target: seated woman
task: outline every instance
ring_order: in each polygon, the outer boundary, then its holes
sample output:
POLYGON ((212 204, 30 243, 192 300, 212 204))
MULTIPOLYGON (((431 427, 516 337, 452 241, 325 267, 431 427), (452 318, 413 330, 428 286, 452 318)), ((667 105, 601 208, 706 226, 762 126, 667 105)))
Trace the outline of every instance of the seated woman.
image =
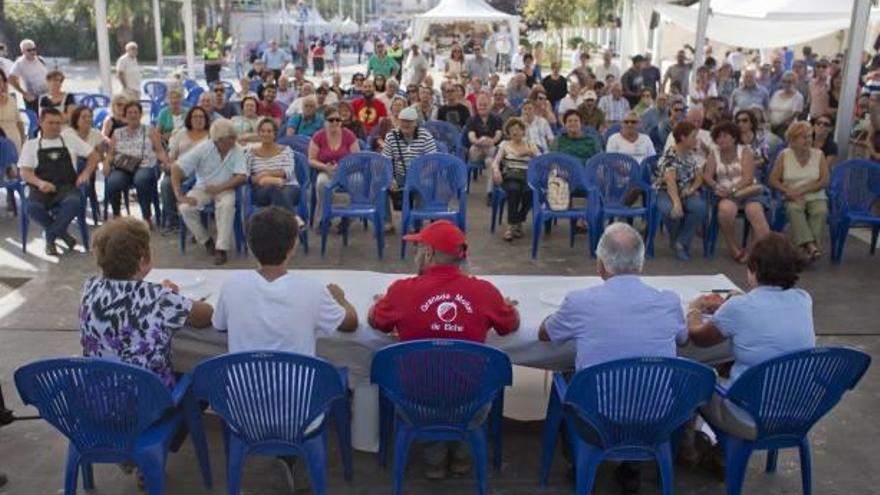
MULTIPOLYGON (((183 127, 172 134, 169 144, 168 156, 171 162, 175 161, 197 144, 208 138, 209 114, 203 107, 197 106, 188 110, 184 120, 183 127)), ((170 234, 177 230, 179 221, 177 203, 171 183, 170 163, 162 165, 163 177, 160 183, 160 190, 163 215, 165 222, 163 234, 170 234)))
POLYGON ((577 110, 572 109, 565 112, 562 119, 565 130, 550 147, 552 151, 563 153, 573 156, 582 160, 587 160, 597 153, 601 152, 601 145, 593 137, 583 134, 581 117, 577 110))
POLYGON ((170 140, 172 134, 176 131, 184 127, 184 123, 188 109, 183 103, 183 93, 181 89, 173 87, 168 90, 167 97, 168 104, 159 111, 156 126, 159 130, 163 138, 166 142, 170 140))
POLYGON ((815 347, 815 335, 812 312, 812 299, 806 291, 795 287, 799 273, 803 267, 803 260, 783 234, 771 232, 758 240, 754 245, 747 262, 748 283, 751 288, 746 294, 733 296, 724 301, 716 295, 701 296, 690 303, 687 319, 690 340, 698 346, 705 347, 715 345, 730 338, 735 362, 730 375, 731 381, 735 381, 747 369, 784 353, 815 347), (705 320, 702 314, 711 314, 711 318, 705 320))
POLYGON ((337 106, 339 115, 342 120, 342 126, 352 132, 359 139, 366 139, 366 133, 362 122, 354 118, 353 110, 350 103, 341 100, 337 106))
POLYGON ((702 184, 702 175, 699 171, 694 158, 694 151, 697 146, 697 129, 691 122, 685 121, 676 125, 672 132, 675 144, 665 152, 659 161, 654 186, 658 190, 657 205, 660 211, 677 258, 683 261, 690 260, 689 250, 691 241, 697 229, 703 222, 706 212, 706 203, 699 191, 702 184))
POLYGON ((114 216, 119 216, 120 210, 121 194, 133 185, 136 188, 142 215, 147 222, 151 223, 152 206, 150 200, 153 193, 158 194, 157 178, 153 170, 157 160, 167 167, 169 162, 158 132, 141 123, 142 109, 139 102, 130 102, 125 105, 124 113, 127 125, 116 130, 112 136, 110 146, 104 166, 105 185, 114 216))
POLYGON ((246 156, 248 174, 253 185, 253 200, 256 205, 262 207, 271 205, 281 207, 295 213, 301 193, 295 171, 295 161, 294 154, 291 148, 285 145, 276 144, 275 140, 278 132, 278 124, 270 117, 265 117, 260 120, 257 129, 261 144, 252 148, 246 156))
POLYGON ((818 246, 828 213, 828 200, 825 190, 829 181, 828 166, 822 151, 811 147, 812 133, 811 124, 804 122, 796 122, 790 126, 786 133, 786 141, 790 144, 778 157, 769 178, 770 186, 779 191, 783 195, 786 214, 791 226, 791 234, 794 244, 800 248, 803 254, 815 262, 822 254, 818 246))
POLYGON ((758 123, 758 119, 752 110, 744 109, 736 112, 734 120, 740 130, 740 143, 751 148, 753 155, 753 160, 756 171, 764 175, 769 160, 770 146, 767 133, 762 130, 758 123))
POLYGON ((301 135, 311 137, 323 127, 325 116, 319 113, 318 102, 316 95, 309 95, 302 100, 302 113, 292 115, 288 121, 286 134, 289 136, 301 135))
POLYGON ((175 383, 171 360, 171 340, 174 332, 185 326, 204 328, 210 325, 213 311, 209 304, 179 295, 178 288, 173 282, 165 280, 160 284, 143 281, 151 269, 150 230, 145 222, 129 217, 112 219, 97 230, 93 239, 93 247, 102 276, 89 278, 84 284, 80 308, 80 326, 83 355, 113 359, 154 371, 170 389, 175 383))
POLYGON ((740 132, 738 127, 730 122, 723 122, 712 128, 712 138, 716 145, 708 158, 703 174, 703 179, 706 185, 711 188, 718 200, 718 221, 721 232, 730 250, 731 256, 737 263, 744 263, 749 255, 739 245, 735 235, 735 221, 738 211, 742 209, 754 232, 753 240, 759 238, 770 232, 764 209, 769 207, 768 198, 763 187, 754 179, 754 155, 748 147, 739 143, 740 132))
POLYGON ((535 114, 544 118, 552 126, 556 126, 558 122, 556 114, 544 88, 539 84, 533 87, 529 93, 527 100, 533 103, 535 114))
POLYGON ((258 98, 251 96, 247 96, 240 101, 241 114, 233 117, 232 122, 237 134, 237 141, 240 145, 245 146, 261 142, 257 132, 257 127, 261 119, 257 112, 259 105, 258 98))
POLYGON ((503 236, 504 241, 510 242, 515 238, 523 238, 522 223, 525 221, 532 203, 532 194, 527 181, 527 173, 530 159, 536 156, 540 153, 536 145, 525 140, 526 126, 522 120, 512 116, 505 124, 504 132, 507 139, 500 144, 492 165, 494 184, 503 187, 507 197, 508 215, 508 227, 503 236))
POLYGON ((385 144, 385 138, 389 132, 399 127, 399 115, 402 110, 407 107, 407 102, 405 98, 400 96, 396 96, 391 99, 391 104, 388 115, 381 118, 378 124, 374 126, 368 138, 368 142, 372 143, 372 150, 376 152, 382 152, 385 144))
POLYGON ((341 159, 351 153, 359 152, 360 148, 356 136, 350 131, 342 127, 342 120, 337 109, 330 107, 326 112, 326 116, 324 120, 324 128, 316 133, 310 141, 308 152, 309 165, 318 171, 316 180, 317 202, 315 218, 320 219, 326 185, 331 181, 341 159))
POLYGON ((523 103, 521 111, 523 124, 526 126, 526 140, 540 149, 546 151, 555 140, 555 136, 550 125, 545 118, 535 113, 535 102, 527 100, 523 103))
POLYGON ((110 113, 105 119, 102 124, 102 134, 108 138, 111 138, 116 129, 126 126, 125 110, 126 106, 129 102, 127 97, 120 93, 112 96, 111 103, 110 113))
POLYGON ((612 135, 608 140, 605 151, 611 153, 621 153, 631 157, 640 163, 646 158, 655 155, 655 149, 649 136, 645 134, 639 133, 640 117, 635 111, 630 111, 624 117, 620 131, 612 135))
POLYGON ((834 140, 834 117, 830 115, 822 115, 813 120, 813 134, 812 147, 822 151, 830 171, 837 160, 838 151, 838 146, 834 140))

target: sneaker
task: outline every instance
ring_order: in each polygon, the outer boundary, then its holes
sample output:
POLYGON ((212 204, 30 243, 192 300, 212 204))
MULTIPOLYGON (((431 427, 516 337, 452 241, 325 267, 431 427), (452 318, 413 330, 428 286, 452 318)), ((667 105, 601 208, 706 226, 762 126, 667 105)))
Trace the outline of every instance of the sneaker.
POLYGON ((58 257, 60 256, 60 254, 54 242, 55 241, 51 242, 47 242, 45 249, 45 254, 49 256, 58 257))
POLYGON ((620 485, 624 493, 637 493, 640 488, 640 471, 637 465, 627 462, 623 462, 615 469, 615 478, 620 485))
POLYGON ((160 232, 160 235, 164 237, 164 236, 168 236, 176 234, 178 231, 178 224, 171 224, 162 228, 160 232))
POLYGON ((216 252, 214 240, 212 239, 208 239, 204 244, 207 254, 211 256, 214 256, 216 252))
POLYGON ((227 260, 227 256, 226 251, 222 250, 217 250, 215 251, 214 260, 214 265, 220 266, 226 264, 227 260))
POLYGON ((77 243, 76 239, 68 232, 64 232, 59 236, 67 247, 69 251, 73 251, 76 247, 77 243))

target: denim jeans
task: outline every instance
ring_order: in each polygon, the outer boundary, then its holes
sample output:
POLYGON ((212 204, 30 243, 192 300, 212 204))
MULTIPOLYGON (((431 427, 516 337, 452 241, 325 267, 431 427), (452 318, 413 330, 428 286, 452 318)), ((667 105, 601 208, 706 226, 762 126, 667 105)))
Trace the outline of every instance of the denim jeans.
POLYGON ((47 244, 53 244, 60 235, 66 232, 69 225, 78 214, 82 206, 79 191, 77 190, 70 193, 52 207, 48 208, 43 202, 33 199, 28 199, 26 207, 29 218, 42 226, 45 232, 47 244))
POLYGON ((147 219, 151 218, 152 207, 151 206, 151 198, 156 191, 157 185, 154 181, 153 169, 149 168, 141 167, 132 175, 118 169, 112 170, 109 176, 106 180, 105 185, 113 213, 117 217, 120 213, 121 194, 134 184, 137 191, 139 204, 144 218, 147 219))
POLYGON ((276 187, 272 186, 268 187, 254 186, 253 191, 254 203, 260 207, 269 206, 276 206, 284 208, 296 214, 296 212, 300 197, 300 189, 299 185, 288 184, 281 187, 276 187))
POLYGON ((670 215, 673 208, 673 203, 668 193, 664 190, 659 190, 657 198, 657 205, 662 215, 663 220, 672 241, 685 247, 688 248, 697 229, 702 225, 706 215, 707 207, 705 200, 699 193, 695 193, 687 197, 682 199, 682 203, 684 218, 672 219, 670 215))

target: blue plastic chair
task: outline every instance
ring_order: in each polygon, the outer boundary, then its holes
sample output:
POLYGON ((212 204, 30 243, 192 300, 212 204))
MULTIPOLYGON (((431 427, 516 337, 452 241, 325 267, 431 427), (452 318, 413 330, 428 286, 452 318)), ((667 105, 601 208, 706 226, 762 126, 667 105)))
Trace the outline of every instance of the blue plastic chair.
POLYGON ((414 224, 418 230, 423 220, 434 220, 445 219, 455 222, 462 231, 466 231, 466 211, 467 167, 461 159, 451 155, 440 153, 431 153, 412 159, 407 170, 403 192, 401 226, 401 259, 405 259, 406 249, 406 241, 402 238, 414 224), (450 210, 450 203, 454 199, 458 204, 458 210, 450 210))
POLYGON ((14 202, 16 192, 20 201, 24 203, 24 184, 20 179, 16 178, 11 179, 7 177, 8 168, 14 166, 18 163, 18 153, 13 143, 8 139, 4 137, 0 137, 0 189, 6 189, 7 195, 12 195, 14 202))
POLYGON ((598 467, 604 460, 627 461, 657 461, 663 495, 674 495, 672 435, 693 416, 696 409, 710 399, 715 381, 715 372, 707 366, 682 358, 643 357, 612 361, 581 369, 567 385, 561 374, 555 373, 549 400, 542 441, 540 483, 546 486, 560 428, 565 424, 572 444, 576 476, 576 494, 585 495, 591 493, 598 467))
POLYGON ((165 102, 168 90, 168 86, 163 82, 154 80, 143 83, 142 87, 142 91, 150 100, 156 104, 157 108, 162 106, 165 102))
POLYGON ((606 129, 602 135, 602 141, 603 150, 607 143, 608 139, 615 134, 620 132, 621 128, 620 124, 613 124, 606 129))
POLYGON ((235 93, 235 89, 233 85, 230 81, 224 80, 219 81, 223 85, 225 92, 225 97, 228 102, 235 93))
POLYGON ((870 248, 870 255, 875 254, 876 246, 880 232, 880 215, 871 212, 871 208, 880 206, 880 163, 863 160, 848 160, 836 165, 832 171, 829 192, 829 221, 832 250, 831 257, 833 262, 837 263, 841 261, 845 244, 850 227, 855 224, 866 224, 871 226, 872 232, 870 248))
POLYGON ((654 236, 659 216, 656 212, 656 193, 649 182, 644 181, 645 172, 639 163, 630 156, 619 153, 601 153, 589 159, 586 164, 586 172, 587 180, 595 193, 595 202, 597 209, 591 229, 591 253, 595 256, 595 250, 607 220, 617 218, 630 218, 643 217, 646 224, 646 253, 651 258, 654 253, 654 236), (626 200, 631 192, 636 189, 642 192, 644 203, 641 207, 627 206, 626 200))
POLYGON ((373 221, 379 259, 382 259, 384 251, 384 230, 385 212, 392 175, 392 163, 388 158, 374 152, 360 152, 347 155, 341 160, 332 181, 326 185, 326 192, 323 197, 321 226, 321 256, 325 255, 327 237, 332 219, 339 217, 343 219, 342 232, 344 246, 348 246, 348 219, 354 218, 373 221), (344 206, 332 206, 333 194, 338 192, 349 195, 350 203, 344 206))
POLYGON ((436 120, 429 120, 422 124, 425 129, 429 131, 439 146, 440 142, 446 145, 448 153, 462 158, 460 148, 461 131, 452 124, 448 122, 436 120))
MULTIPOLYGON (((88 218, 87 205, 89 192, 87 183, 79 188, 81 205, 77 217, 77 222, 79 226, 81 240, 84 249, 88 252, 90 248, 90 239, 88 226, 87 222, 88 218)), ((22 183, 19 190, 20 194, 19 222, 22 251, 26 253, 29 234, 29 228, 30 220, 27 211, 26 203, 27 199, 29 186, 22 183)))
MULTIPOLYGON (((504 387, 512 385, 512 368, 509 357, 499 350, 477 343, 448 339, 444 340, 422 340, 391 345, 380 350, 374 355, 371 368, 371 382, 379 386, 381 395, 391 406, 385 409, 384 421, 380 420, 380 440, 391 431, 387 421, 393 411, 395 443, 393 493, 397 495, 402 492, 402 483, 409 447, 414 440, 429 441, 463 441, 468 443, 472 451, 479 494, 485 494, 487 490, 487 464, 486 427, 488 422, 495 442, 495 465, 500 466, 501 415, 504 387)), ((380 444, 380 461, 385 452, 380 444)))
POLYGON ((19 111, 27 116, 28 122, 28 126, 27 133, 29 138, 34 138, 37 136, 37 132, 39 128, 39 118, 36 112, 28 109, 22 109, 19 111))
POLYGON ((497 185, 494 185, 491 194, 491 214, 490 233, 494 234, 496 229, 496 225, 500 225, 502 221, 503 217, 504 208, 506 204, 506 193, 503 188, 497 185))
POLYGON ((111 104, 111 98, 106 95, 98 93, 88 94, 89 99, 95 102, 96 107, 105 108, 109 108, 111 104))
POLYGON ((468 160, 469 151, 471 144, 469 140, 469 128, 466 124, 461 130, 459 134, 457 149, 459 155, 466 164, 468 172, 467 179, 467 187, 466 191, 469 193, 472 180, 477 178, 483 171, 486 167, 484 162, 472 162, 468 160))
POLYGON ((199 407, 190 389, 191 377, 185 374, 170 392, 155 374, 148 370, 122 363, 96 358, 58 358, 34 362, 21 367, 15 373, 15 382, 23 402, 37 408, 41 416, 70 440, 65 471, 65 495, 76 495, 78 472, 82 470, 83 486, 87 491, 94 488, 93 463, 136 463, 143 474, 150 495, 164 495, 166 458, 169 450, 177 451, 183 439, 175 437, 186 427, 191 434, 205 486, 211 487, 212 481, 206 440, 201 421, 199 407))
MULTIPOLYGON (((547 202, 547 186, 551 171, 556 171, 557 175, 568 183, 570 193, 581 192, 587 192, 590 188, 586 178, 584 167, 578 159, 570 155, 559 153, 548 153, 531 159, 528 168, 527 178, 532 194, 532 210, 533 218, 532 241, 532 258, 536 260, 542 225, 556 219, 570 219, 570 247, 574 246, 576 220, 584 219, 588 224, 592 224, 596 209, 592 198, 595 194, 588 195, 588 205, 584 208, 570 208, 566 210, 558 211, 552 210, 547 202)), ((588 242, 588 250, 592 248, 592 242, 588 242)), ((590 231, 589 236, 593 237, 594 233, 590 231)))
MULTIPOLYGON (((246 243, 242 215, 243 194, 244 184, 235 189, 235 209, 233 225, 233 231, 237 253, 243 252, 246 243)), ((179 221, 179 244, 181 253, 185 253, 187 240, 188 230, 182 216, 178 209, 179 221)), ((201 212, 201 221, 206 226, 210 218, 215 212, 213 203, 205 206, 201 212)), ((181 189, 184 194, 194 187, 196 181, 195 176, 185 180, 181 185, 181 189)))
MULTIPOLYGON (((205 89, 199 86, 195 86, 190 89, 188 89, 184 100, 187 107, 191 108, 198 105, 198 101, 205 89)), ((184 85, 185 89, 186 87, 185 83, 184 85)))
POLYGON ((800 456, 803 494, 811 494, 811 461, 808 434, 814 425, 839 402, 846 391, 854 388, 864 374, 871 362, 871 357, 860 351, 844 348, 815 348, 783 355, 748 369, 727 389, 716 385, 716 392, 728 407, 737 408, 753 422, 756 435, 750 439, 735 437, 712 424, 724 450, 727 494, 737 495, 741 493, 748 461, 753 450, 768 450, 766 472, 775 472, 777 462, 778 449, 798 447, 800 456))
MULTIPOLYGON (((309 218, 309 211, 307 203, 307 195, 310 188, 309 171, 308 160, 302 153, 294 152, 295 163, 294 167, 295 175, 300 188, 300 195, 298 204, 294 205, 297 215, 305 221, 309 218)), ((248 220, 260 207, 254 203, 253 185, 249 178, 245 192, 245 219, 248 220)), ((309 253, 308 234, 308 229, 304 228, 299 230, 299 239, 302 244, 305 255, 309 253)))
POLYGON ((230 495, 240 493, 241 473, 246 457, 251 454, 274 456, 303 456, 307 462, 312 486, 316 494, 326 494, 326 461, 327 421, 332 416, 339 433, 346 481, 351 479, 351 452, 350 419, 347 391, 347 372, 319 358, 284 352, 246 352, 219 356, 200 363, 193 372, 193 390, 196 397, 207 402, 222 419, 227 459, 227 482, 230 495))
POLYGON ((183 87, 186 92, 190 92, 196 89, 203 89, 196 80, 192 79, 185 79, 181 82, 183 87))
MULTIPOLYGON (((89 187, 87 197, 88 205, 91 212, 94 225, 98 225, 101 217, 99 212, 100 210, 100 204, 96 195, 98 194, 92 195, 92 191, 89 187)), ((87 161, 85 158, 80 157, 77 162, 77 174, 81 174, 86 165, 87 161)), ((126 194, 126 201, 129 199, 126 194)), ((128 207, 128 203, 126 202, 126 206, 128 207)))
MULTIPOLYGON (((276 143, 285 145, 291 148, 295 153, 299 153, 306 157, 306 163, 308 166, 308 150, 311 139, 305 136, 287 136, 283 133, 279 133, 279 137, 276 139, 276 143)), ((303 217, 311 228, 314 224, 317 202, 317 179, 318 171, 309 165, 308 169, 311 188, 308 192, 308 207, 309 217, 303 217)), ((282 125, 286 128, 286 121, 282 125)), ((305 189, 302 194, 306 194, 305 189)))
POLYGON ((104 122, 110 114, 109 108, 104 107, 94 108, 93 115, 93 128, 100 130, 104 122))

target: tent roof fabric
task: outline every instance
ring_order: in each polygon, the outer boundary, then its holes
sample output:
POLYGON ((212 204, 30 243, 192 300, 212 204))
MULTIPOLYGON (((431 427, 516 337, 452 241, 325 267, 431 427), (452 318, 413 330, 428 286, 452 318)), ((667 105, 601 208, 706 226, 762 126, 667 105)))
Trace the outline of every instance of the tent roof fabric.
POLYGON ((483 0, 442 0, 436 7, 416 17, 416 19, 427 21, 436 21, 440 20, 455 21, 505 21, 516 17, 495 9, 483 0))

